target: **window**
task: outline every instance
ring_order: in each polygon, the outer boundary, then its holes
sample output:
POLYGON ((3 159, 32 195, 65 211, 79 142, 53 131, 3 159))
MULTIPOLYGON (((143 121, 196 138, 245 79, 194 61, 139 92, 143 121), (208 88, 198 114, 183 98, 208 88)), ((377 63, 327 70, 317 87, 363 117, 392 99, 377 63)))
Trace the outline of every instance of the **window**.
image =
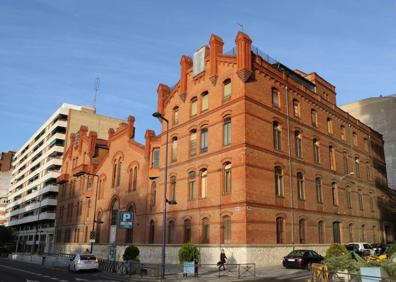
POLYGON ((115 187, 116 181, 117 169, 117 165, 116 161, 114 161, 113 168, 112 184, 112 187, 115 187))
POLYGON ((111 214, 111 225, 117 225, 117 219, 119 208, 119 201, 118 203, 117 199, 114 199, 112 203, 111 214))
POLYGON ((357 157, 355 157, 355 163, 354 161, 355 167, 355 173, 356 177, 360 177, 360 171, 359 162, 359 158, 357 157))
POLYGON ((335 149, 332 147, 334 146, 329 146, 329 157, 330 169, 334 171, 336 170, 336 166, 335 149))
POLYGON ((322 188, 321 179, 320 177, 316 177, 315 181, 316 193, 317 203, 323 203, 323 197, 322 188))
POLYGON ((353 144, 356 146, 358 146, 358 137, 356 132, 353 132, 353 144))
POLYGON ((231 243, 231 217, 229 216, 224 216, 223 219, 223 243, 231 243))
POLYGON ((201 197, 202 199, 206 198, 207 194, 207 171, 206 169, 202 169, 200 172, 200 187, 201 197))
POLYGON ((196 131, 194 128, 192 131, 191 129, 190 136, 190 156, 195 156, 196 154, 196 150, 197 136, 196 131))
POLYGON ((300 244, 304 244, 305 242, 305 221, 304 219, 300 219, 299 222, 299 240, 300 244))
POLYGON ((349 242, 353 242, 353 224, 349 224, 348 227, 348 238, 349 242))
POLYGON ((156 204, 156 183, 157 182, 153 181, 151 187, 151 207, 154 207, 156 204))
POLYGON ((132 191, 133 175, 133 170, 131 167, 128 172, 128 192, 132 191))
POLYGON ((358 193, 358 196, 359 208, 362 212, 364 208, 363 205, 363 198, 362 193, 358 193))
POLYGON ((172 154, 171 161, 173 162, 177 161, 178 149, 178 141, 177 137, 174 137, 172 140, 172 154))
POLYGON ((276 217, 276 239, 277 239, 276 243, 279 244, 283 244, 284 242, 284 219, 282 217, 278 217, 277 219, 276 217))
POLYGON ((281 167, 277 166, 275 168, 275 184, 276 196, 281 197, 285 196, 284 195, 283 186, 283 180, 282 171, 281 167))
POLYGON ((187 219, 184 222, 184 243, 192 242, 191 241, 191 220, 187 219))
POLYGON ((350 210, 352 207, 352 205, 351 192, 348 188, 347 186, 346 190, 346 194, 347 206, 350 210))
POLYGON ((316 111, 312 109, 311 112, 311 122, 314 127, 317 127, 318 125, 318 118, 317 113, 316 111))
POLYGON ((300 109, 300 104, 298 100, 296 99, 294 99, 293 102, 293 113, 295 117, 299 117, 301 116, 300 109))
POLYGON ((299 131, 295 131, 295 153, 297 158, 302 158, 302 140, 301 133, 299 131))
POLYGON ((272 88, 272 104, 274 107, 278 107, 279 109, 280 105, 279 97, 279 93, 278 89, 274 88, 272 88))
POLYGON ((155 235, 155 225, 153 220, 150 221, 149 230, 149 243, 152 244, 154 243, 155 235))
POLYGON ((281 128, 278 122, 276 121, 274 121, 273 124, 273 136, 274 148, 275 150, 280 151, 281 149, 281 128))
POLYGON ((175 242, 175 223, 172 219, 172 221, 169 221, 168 226, 168 243, 171 244, 175 242))
POLYGON ((298 200, 302 201, 305 200, 304 186, 303 173, 299 172, 297 174, 297 186, 298 196, 298 200))
POLYGON ((190 200, 194 200, 195 196, 195 172, 189 172, 188 176, 189 180, 189 187, 188 191, 189 191, 188 195, 188 199, 190 200))
POLYGON ((323 221, 319 221, 318 224, 318 231, 319 243, 322 244, 324 243, 324 223, 323 221))
MULTIPOLYGON (((154 148, 152 154, 152 167, 155 168, 159 168, 159 164, 160 150, 159 148, 154 148)), ((173 147, 173 141, 172 143, 172 149, 173 147)))
POLYGON ((344 172, 345 174, 349 174, 348 161, 348 157, 347 152, 343 152, 343 160, 344 172))
POLYGON ((334 206, 338 206, 338 196, 337 185, 334 181, 332 184, 332 196, 333 204, 334 206))
POLYGON ((170 191, 171 192, 170 199, 172 200, 176 200, 176 178, 175 176, 171 176, 170 179, 171 188, 170 191))
POLYGON ((230 99, 232 91, 231 85, 231 81, 232 80, 228 79, 226 80, 225 80, 223 84, 224 90, 224 100, 226 100, 230 99))
POLYGON ((196 97, 195 97, 191 99, 191 116, 195 116, 197 113, 198 107, 197 109, 198 105, 198 101, 196 97))
POLYGON ((132 187, 133 191, 136 191, 137 187, 137 176, 138 170, 137 172, 137 167, 134 167, 133 172, 133 178, 132 187))
POLYGON ((340 128, 341 139, 344 141, 346 141, 346 133, 345 126, 343 125, 341 125, 340 128))
POLYGON ((320 163, 320 148, 319 141, 317 139, 313 139, 313 144, 314 162, 319 163, 320 163))
POLYGON ((369 151, 369 142, 367 138, 364 138, 364 147, 366 151, 369 151))
POLYGON ((120 160, 119 159, 118 168, 117 177, 117 181, 116 186, 120 186, 121 176, 122 161, 120 160))
POLYGON ((231 117, 228 117, 224 118, 223 128, 224 140, 224 146, 230 145, 231 143, 231 117))
POLYGON ((202 243, 209 243, 209 219, 207 218, 203 218, 202 221, 202 243))
POLYGON ((231 163, 226 163, 224 166, 224 192, 226 193, 230 193, 231 191, 231 163))
POLYGON ((208 128, 206 127, 202 127, 204 128, 201 128, 200 152, 203 153, 207 152, 208 150, 208 128))
POLYGON ((179 107, 175 106, 177 107, 174 107, 173 112, 173 124, 176 125, 178 124, 179 120, 179 107))
POLYGON ((208 92, 204 92, 203 94, 202 92, 201 99, 201 110, 202 112, 207 110, 208 108, 208 92))
POLYGON ((369 163, 367 166, 367 170, 366 168, 367 172, 367 180, 370 181, 372 180, 371 169, 369 163))
POLYGON ((341 243, 340 228, 340 223, 338 222, 333 222, 333 242, 336 243, 341 243))
POLYGON ((331 118, 327 118, 327 129, 329 134, 333 134, 333 123, 331 118))

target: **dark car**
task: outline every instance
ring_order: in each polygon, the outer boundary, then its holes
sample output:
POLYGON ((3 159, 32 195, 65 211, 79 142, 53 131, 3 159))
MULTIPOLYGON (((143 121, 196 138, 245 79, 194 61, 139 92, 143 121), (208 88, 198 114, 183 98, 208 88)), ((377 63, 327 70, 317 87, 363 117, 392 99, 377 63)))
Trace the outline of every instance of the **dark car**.
POLYGON ((282 263, 285 268, 303 268, 310 269, 312 263, 319 263, 323 262, 324 258, 313 250, 294 250, 286 256, 283 259, 282 263))

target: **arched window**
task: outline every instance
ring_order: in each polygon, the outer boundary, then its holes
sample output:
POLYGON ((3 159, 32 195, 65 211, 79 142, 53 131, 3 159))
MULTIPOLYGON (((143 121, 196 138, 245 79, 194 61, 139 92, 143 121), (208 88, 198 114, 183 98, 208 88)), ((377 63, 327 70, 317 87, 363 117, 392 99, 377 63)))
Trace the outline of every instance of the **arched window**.
POLYGON ((170 244, 175 243, 175 221, 171 220, 170 222, 169 220, 168 227, 168 243, 170 244))
POLYGON ((207 194, 207 171, 206 169, 202 169, 200 172, 200 185, 201 199, 202 199, 206 198, 207 194))
POLYGON ((203 218, 202 221, 202 243, 209 243, 209 219, 207 218, 203 218))
POLYGON ((336 243, 341 243, 340 226, 340 222, 333 222, 333 242, 336 243))
POLYGON ((327 118, 327 129, 329 134, 333 134, 333 123, 331 118, 327 118))
POLYGON ((131 167, 128 171, 128 192, 132 191, 133 181, 133 170, 131 167))
POLYGON ((191 220, 187 219, 184 222, 184 243, 192 242, 191 241, 191 220))
POLYGON ((324 242, 324 223, 323 221, 319 221, 318 224, 318 235, 319 243, 323 244, 324 242))
POLYGON ((314 162, 319 163, 320 163, 320 152, 319 141, 317 139, 313 139, 313 148, 314 158, 314 162))
POLYGON ((173 109, 173 124, 176 125, 178 124, 179 120, 179 107, 175 106, 173 109))
POLYGON ((149 243, 152 244, 154 243, 155 239, 155 224, 153 220, 151 220, 149 226, 149 243))
POLYGON ((189 187, 188 191, 189 191, 188 195, 188 199, 190 200, 194 200, 195 196, 196 185, 195 180, 195 173, 194 171, 190 171, 188 175, 189 183, 189 187))
POLYGON ((279 93, 278 89, 274 88, 272 88, 272 104, 274 107, 278 107, 279 109, 280 105, 280 100, 279 93))
POLYGON ((232 132, 231 123, 231 117, 227 116, 229 117, 225 117, 223 123, 223 134, 224 146, 227 146, 231 144, 231 136, 232 132))
POLYGON ((122 170, 121 172, 122 168, 122 163, 121 158, 118 163, 117 179, 117 181, 116 186, 120 186, 121 176, 122 170))
POLYGON ((305 200, 304 185, 303 174, 302 172, 298 172, 297 175, 297 186, 298 196, 298 200, 302 201, 305 200))
POLYGON ((173 137, 172 142, 172 154, 171 161, 173 162, 177 161, 178 149, 178 141, 177 137, 173 137))
POLYGON ((302 140, 301 133, 297 130, 296 130, 294 135, 295 137, 295 153, 297 158, 302 158, 302 140))
POLYGON ((359 157, 355 157, 355 163, 354 161, 355 169, 355 173, 356 177, 360 177, 360 169, 359 162, 360 164, 359 157))
POLYGON ((208 152, 208 128, 209 127, 205 126, 201 128, 200 141, 200 152, 203 153, 208 152))
POLYGON ((231 243, 231 217, 229 216, 224 216, 223 219, 223 243, 231 243))
POLYGON ((154 180, 151 185, 151 207, 154 207, 156 204, 156 183, 154 180))
POLYGON ((223 83, 223 87, 224 91, 223 96, 224 100, 227 100, 231 98, 232 90, 231 84, 231 80, 230 79, 226 79, 223 83))
POLYGON ((115 187, 116 183, 117 171, 117 161, 115 160, 113 164, 113 168, 112 183, 112 187, 115 187))
POLYGON ((137 187, 137 175, 138 171, 137 167, 134 167, 133 172, 133 191, 136 191, 137 187))
POLYGON ((190 131, 190 156, 194 156, 196 155, 196 151, 197 137, 196 129, 194 129, 190 131))
POLYGON ((334 181, 332 184, 332 196, 333 204, 334 206, 338 206, 338 192, 337 185, 334 181))
POLYGON ((171 176, 170 179, 171 188, 170 191, 171 192, 170 199, 176 201, 176 178, 175 176, 171 176))
POLYGON ((283 182, 282 168, 280 166, 276 166, 274 169, 275 173, 275 186, 276 196, 281 197, 285 196, 284 195, 283 182))
POLYGON ((281 217, 277 217, 276 220, 276 239, 277 244, 283 244, 284 242, 284 219, 281 217))
POLYGON ((334 171, 336 170, 336 166, 335 151, 333 147, 333 146, 330 145, 329 148, 329 157, 330 169, 334 171))
POLYGON ((347 152, 343 152, 343 160, 344 172, 345 174, 349 174, 348 161, 348 157, 347 152))
POLYGON ((298 100, 296 99, 294 99, 293 102, 293 113, 295 117, 300 117, 301 115, 300 108, 300 104, 298 100))
POLYGON ((300 219, 299 222, 299 240, 300 244, 304 244, 306 242, 305 231, 305 221, 304 219, 300 219))
POLYGON ((351 192, 349 188, 350 187, 346 187, 346 194, 347 206, 350 210, 352 207, 352 205, 351 192))
POLYGON ((316 177, 315 179, 316 193, 317 203, 323 203, 323 199, 322 186, 321 179, 320 177, 316 177))
MULTIPOLYGON (((159 166, 160 149, 158 148, 154 148, 152 152, 152 167, 154 168, 158 168, 159 166)), ((173 143, 172 144, 173 146, 173 143)), ((172 148, 173 150, 173 147, 172 148)))
POLYGON ((191 99, 191 116, 195 116, 198 112, 198 102, 197 97, 195 97, 191 99))
POLYGON ((111 216, 111 225, 117 225, 117 219, 119 208, 119 203, 117 199, 114 199, 112 203, 111 216))
POLYGON ((205 92, 201 94, 201 110, 202 112, 207 110, 208 108, 208 93, 206 90, 205 92))
MULTIPOLYGON (((133 229, 126 229, 125 243, 132 243, 133 241, 133 229)), ((134 209, 132 205, 130 206, 129 207, 127 211, 130 212, 134 212, 134 209)))
POLYGON ((348 236, 349 242, 353 242, 353 225, 352 223, 348 225, 348 236))
POLYGON ((278 151, 282 150, 281 149, 281 128, 280 124, 276 121, 274 121, 273 124, 273 137, 274 149, 278 151))
POLYGON ((231 162, 230 164, 229 162, 224 164, 223 168, 224 174, 223 172, 224 184, 224 192, 226 193, 230 193, 231 191, 231 162))
POLYGON ((359 192, 358 195, 359 208, 362 212, 364 208, 363 203, 363 196, 361 192, 359 192))

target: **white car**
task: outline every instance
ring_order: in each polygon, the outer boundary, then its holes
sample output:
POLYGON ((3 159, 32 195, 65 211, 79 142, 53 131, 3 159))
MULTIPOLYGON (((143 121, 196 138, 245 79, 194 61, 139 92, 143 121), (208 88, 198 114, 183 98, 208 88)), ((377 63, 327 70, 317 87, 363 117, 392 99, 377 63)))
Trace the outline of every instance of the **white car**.
POLYGON ((362 256, 374 255, 374 253, 375 253, 373 248, 369 243, 363 242, 351 242, 346 245, 347 250, 349 251, 353 251, 362 256))
POLYGON ((82 270, 98 270, 99 268, 99 264, 98 260, 95 255, 89 254, 77 254, 72 258, 70 259, 69 268, 70 271, 74 271, 76 272, 82 270))

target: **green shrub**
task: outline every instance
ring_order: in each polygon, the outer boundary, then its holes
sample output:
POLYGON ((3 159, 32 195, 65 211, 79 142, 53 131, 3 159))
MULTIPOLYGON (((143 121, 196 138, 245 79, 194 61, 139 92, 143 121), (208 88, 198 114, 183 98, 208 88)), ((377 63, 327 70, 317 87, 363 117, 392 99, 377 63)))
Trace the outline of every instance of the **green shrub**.
POLYGON ((326 251, 326 253, 325 258, 328 259, 334 257, 345 256, 349 254, 349 253, 345 246, 337 243, 333 243, 335 244, 331 244, 331 245, 326 251))
POLYGON ((387 253, 388 257, 390 257, 394 254, 396 253, 396 242, 394 242, 390 247, 387 253))
POLYGON ((350 254, 347 255, 341 256, 335 256, 328 258, 327 257, 325 262, 328 267, 330 272, 342 272, 347 270, 351 273, 358 273, 361 266, 364 266, 364 263, 360 261, 354 260, 350 254))
POLYGON ((198 262, 200 255, 200 253, 197 247, 194 245, 190 243, 186 243, 182 245, 182 246, 179 250, 178 254, 180 263, 184 262, 185 261, 193 261, 197 260, 198 262))
POLYGON ((129 245, 125 250, 123 256, 124 261, 130 260, 134 260, 138 257, 140 253, 139 249, 135 246, 133 245, 129 245))

